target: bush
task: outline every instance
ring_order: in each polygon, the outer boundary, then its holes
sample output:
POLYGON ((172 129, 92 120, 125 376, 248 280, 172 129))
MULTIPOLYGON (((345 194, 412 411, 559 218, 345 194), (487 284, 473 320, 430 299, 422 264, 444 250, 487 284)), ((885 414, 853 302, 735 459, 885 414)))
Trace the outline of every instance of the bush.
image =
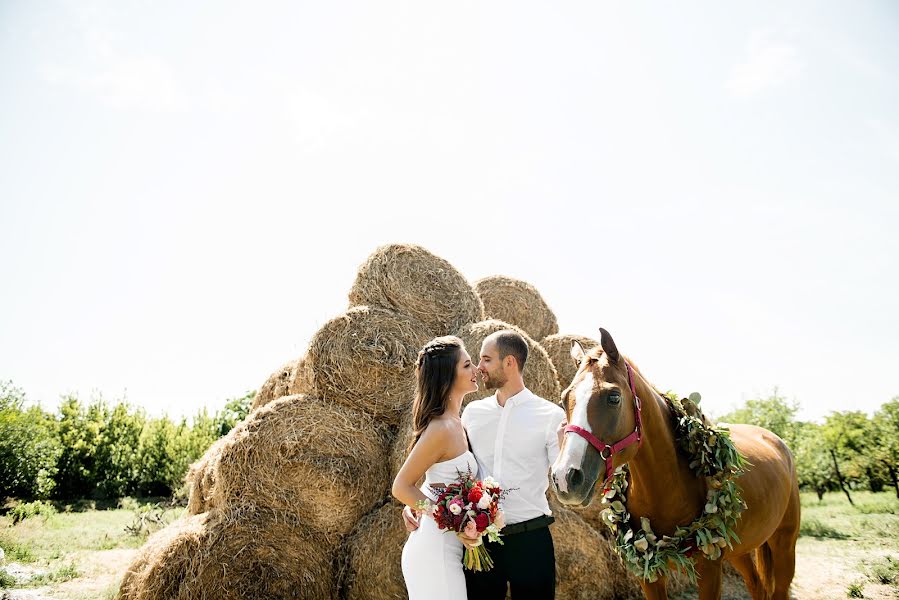
POLYGON ((0 496, 10 496, 34 498, 47 498, 54 492, 57 463, 62 448, 57 437, 54 418, 36 406, 25 408, 26 397, 23 391, 13 386, 11 382, 0 382, 0 496))
POLYGON ((41 500, 32 502, 17 504, 9 513, 13 525, 26 519, 42 515, 45 519, 57 513, 57 511, 54 506, 41 500))
POLYGON ((16 578, 5 570, 4 568, 0 567, 0 589, 11 588, 16 586, 17 582, 16 578))

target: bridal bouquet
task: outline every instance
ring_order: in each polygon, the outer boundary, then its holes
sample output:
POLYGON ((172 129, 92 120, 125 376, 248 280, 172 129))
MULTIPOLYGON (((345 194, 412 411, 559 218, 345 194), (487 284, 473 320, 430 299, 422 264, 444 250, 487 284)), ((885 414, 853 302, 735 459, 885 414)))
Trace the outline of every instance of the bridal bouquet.
POLYGON ((459 472, 459 479, 444 488, 432 488, 437 496, 436 502, 420 501, 417 508, 431 515, 441 530, 455 533, 459 538, 477 542, 471 550, 466 546, 463 561, 465 567, 473 571, 485 571, 493 568, 493 562, 482 541, 485 535, 490 542, 504 543, 500 540, 500 531, 504 526, 503 514, 499 507, 499 503, 509 491, 502 489, 496 481, 489 476, 482 481, 475 479, 470 469, 465 473, 459 472))

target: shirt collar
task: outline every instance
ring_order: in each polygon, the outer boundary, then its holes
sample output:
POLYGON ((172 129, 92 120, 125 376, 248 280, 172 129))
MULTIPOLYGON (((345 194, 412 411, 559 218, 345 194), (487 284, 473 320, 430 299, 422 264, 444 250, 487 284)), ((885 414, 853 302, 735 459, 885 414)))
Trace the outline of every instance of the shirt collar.
MULTIPOLYGON (((513 406, 518 405, 527 400, 530 396, 531 392, 525 387, 518 393, 507 399, 505 405, 506 408, 513 406)), ((497 407, 499 407, 498 399, 495 394, 493 399, 497 407)))

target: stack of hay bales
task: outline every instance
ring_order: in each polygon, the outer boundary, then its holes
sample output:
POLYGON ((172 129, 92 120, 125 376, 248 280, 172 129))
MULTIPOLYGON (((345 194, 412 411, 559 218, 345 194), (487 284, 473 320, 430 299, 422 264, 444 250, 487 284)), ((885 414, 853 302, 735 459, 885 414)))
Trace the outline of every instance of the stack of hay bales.
POLYGON ((475 289, 483 302, 486 318, 500 320, 514 325, 525 331, 537 341, 559 332, 557 318, 537 289, 529 283, 508 277, 497 275, 478 280, 475 284, 475 289))
MULTIPOLYGON (((462 338, 475 361, 484 337, 503 328, 518 329, 526 338, 530 352, 523 377, 532 391, 556 403, 562 387, 555 360, 537 340, 553 340, 558 331, 556 319, 536 289, 524 282, 496 277, 479 281, 476 289, 449 263, 418 246, 392 244, 379 248, 361 265, 349 294, 350 307, 326 323, 312 338, 306 353, 275 371, 261 387, 248 417, 207 451, 191 468, 186 480, 190 489, 188 516, 151 537, 127 572, 118 595, 122 600, 218 598, 406 599, 399 557, 406 538, 401 516, 402 506, 389 497, 390 483, 403 462, 412 436, 411 403, 414 393, 414 367, 419 349, 431 338, 452 333, 462 338)), ((636 596, 636 581, 617 577, 620 566, 605 537, 574 511, 557 505, 553 530, 556 541, 560 599, 636 596)), ((483 390, 468 400, 489 395, 483 390)))
POLYGON ((557 372, 557 376, 560 387, 563 391, 570 385, 578 369, 571 356, 572 343, 577 340, 586 351, 599 346, 599 342, 586 336, 557 333, 546 337, 541 340, 541 344, 546 351, 557 372))

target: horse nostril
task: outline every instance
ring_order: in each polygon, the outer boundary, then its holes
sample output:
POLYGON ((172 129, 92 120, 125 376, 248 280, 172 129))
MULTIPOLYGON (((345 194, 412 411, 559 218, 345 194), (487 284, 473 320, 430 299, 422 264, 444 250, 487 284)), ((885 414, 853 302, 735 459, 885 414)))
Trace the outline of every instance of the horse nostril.
POLYGON ((577 488, 583 481, 583 474, 580 469, 573 468, 569 468, 566 474, 566 480, 570 489, 577 488))

